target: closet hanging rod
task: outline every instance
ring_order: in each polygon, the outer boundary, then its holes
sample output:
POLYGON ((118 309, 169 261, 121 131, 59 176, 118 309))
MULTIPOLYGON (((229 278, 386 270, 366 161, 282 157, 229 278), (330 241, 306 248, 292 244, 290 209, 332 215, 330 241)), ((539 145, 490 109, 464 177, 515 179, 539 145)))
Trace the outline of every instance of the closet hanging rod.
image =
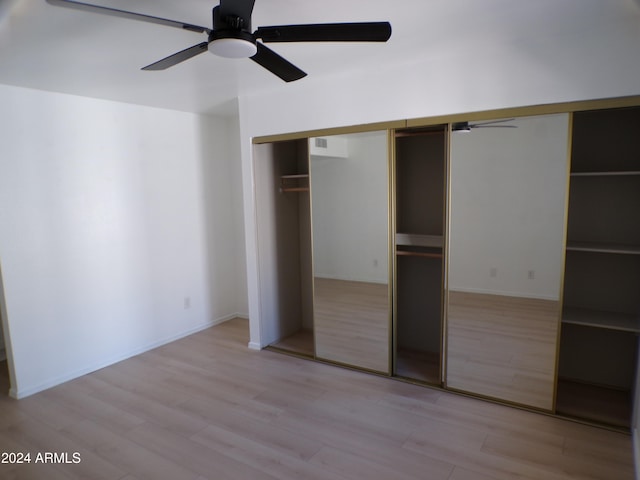
POLYGON ((410 256, 428 258, 438 258, 440 259, 444 256, 440 253, 418 252, 413 251, 397 250, 395 255, 402 256, 410 256))

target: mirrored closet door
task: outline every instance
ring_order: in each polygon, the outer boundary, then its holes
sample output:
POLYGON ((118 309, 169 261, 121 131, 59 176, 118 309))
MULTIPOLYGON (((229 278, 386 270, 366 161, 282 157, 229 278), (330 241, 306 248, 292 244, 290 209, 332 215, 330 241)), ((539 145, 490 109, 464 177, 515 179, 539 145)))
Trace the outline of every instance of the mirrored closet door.
POLYGON ((310 178, 313 243, 313 297, 315 353, 317 358, 382 373, 390 373, 390 298, 389 275, 389 203, 388 144, 387 131, 319 137, 310 139, 310 178))
POLYGON ((568 174, 569 116, 564 114, 507 119, 494 123, 477 122, 454 124, 450 142, 450 204, 447 325, 446 386, 453 389, 549 411, 553 411, 560 310, 560 298, 564 252, 565 220, 568 174))

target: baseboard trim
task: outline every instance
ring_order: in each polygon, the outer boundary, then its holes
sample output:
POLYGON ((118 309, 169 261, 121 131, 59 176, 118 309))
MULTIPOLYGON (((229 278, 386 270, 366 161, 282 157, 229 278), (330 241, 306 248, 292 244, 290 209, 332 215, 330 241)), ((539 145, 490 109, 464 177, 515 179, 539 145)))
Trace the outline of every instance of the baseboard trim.
POLYGON ((190 329, 160 340, 132 350, 114 356, 107 359, 50 380, 41 384, 21 389, 16 389, 12 387, 9 391, 9 396, 15 399, 19 400, 82 376, 96 371, 127 359, 175 341, 240 316, 241 315, 235 314, 226 315, 204 323, 190 329))
POLYGON ((252 350, 260 350, 262 349, 260 344, 257 342, 249 342, 248 344, 248 348, 252 350))

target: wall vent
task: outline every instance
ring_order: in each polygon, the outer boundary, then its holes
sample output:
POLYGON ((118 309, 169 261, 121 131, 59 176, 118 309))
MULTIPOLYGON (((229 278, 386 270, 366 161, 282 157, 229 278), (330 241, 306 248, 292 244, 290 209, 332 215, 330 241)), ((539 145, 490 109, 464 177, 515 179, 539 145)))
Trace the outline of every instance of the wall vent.
POLYGON ((315 138, 315 147, 320 148, 326 149, 327 147, 327 139, 325 138, 317 138, 319 137, 315 138))

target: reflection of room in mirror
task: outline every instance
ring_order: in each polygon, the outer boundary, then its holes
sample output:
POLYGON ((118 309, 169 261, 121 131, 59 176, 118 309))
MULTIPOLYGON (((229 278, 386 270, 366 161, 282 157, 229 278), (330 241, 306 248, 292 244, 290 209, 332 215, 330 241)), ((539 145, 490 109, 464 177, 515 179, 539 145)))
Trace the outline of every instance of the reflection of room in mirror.
POLYGON ((451 140, 451 172, 447 328, 447 387, 547 410, 553 410, 555 378, 555 360, 559 325, 564 233, 564 216, 568 176, 568 114, 516 118, 508 123, 516 128, 477 128, 466 134, 454 133, 451 140))
POLYGON ((314 331, 316 356, 322 359, 385 373, 389 372, 390 321, 388 199, 388 152, 386 132, 368 132, 310 139, 310 166, 313 243, 314 293, 314 331))
POLYGON ((454 291, 450 291, 448 297, 448 333, 449 339, 448 352, 447 387, 473 392, 485 396, 528 405, 551 411, 553 397, 556 344, 558 329, 559 301, 454 291))

